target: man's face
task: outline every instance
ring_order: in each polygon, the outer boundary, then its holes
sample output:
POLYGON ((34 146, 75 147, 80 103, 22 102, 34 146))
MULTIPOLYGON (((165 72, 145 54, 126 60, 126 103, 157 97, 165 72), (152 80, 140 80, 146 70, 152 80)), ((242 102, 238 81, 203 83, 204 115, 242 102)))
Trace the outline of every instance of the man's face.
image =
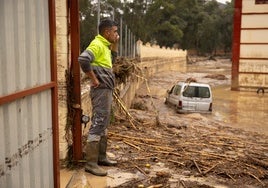
POLYGON ((116 26, 114 26, 112 27, 106 31, 107 35, 106 33, 106 38, 110 43, 114 43, 118 41, 119 37, 118 32, 118 27, 116 26))

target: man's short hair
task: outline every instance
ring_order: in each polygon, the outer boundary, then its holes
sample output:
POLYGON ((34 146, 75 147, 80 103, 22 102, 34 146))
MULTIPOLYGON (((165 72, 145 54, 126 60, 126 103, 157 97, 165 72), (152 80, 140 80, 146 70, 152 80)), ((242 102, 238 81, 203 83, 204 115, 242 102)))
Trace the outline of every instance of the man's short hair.
POLYGON ((110 28, 114 26, 118 26, 117 22, 114 21, 110 19, 105 19, 101 21, 99 25, 99 29, 98 27, 99 31, 100 32, 98 33, 103 34, 103 31, 104 33, 105 29, 110 28))

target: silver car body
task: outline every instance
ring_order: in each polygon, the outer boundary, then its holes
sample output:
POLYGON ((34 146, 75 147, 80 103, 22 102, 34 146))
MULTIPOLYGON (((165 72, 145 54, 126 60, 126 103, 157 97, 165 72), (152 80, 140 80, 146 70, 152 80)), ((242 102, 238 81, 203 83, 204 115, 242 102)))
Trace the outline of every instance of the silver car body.
POLYGON ((205 113, 211 113, 212 111, 212 93, 211 88, 208 84, 193 82, 188 83, 184 82, 179 82, 172 87, 171 90, 168 90, 165 102, 166 104, 170 104, 176 108, 177 112, 182 113, 194 112, 205 113))

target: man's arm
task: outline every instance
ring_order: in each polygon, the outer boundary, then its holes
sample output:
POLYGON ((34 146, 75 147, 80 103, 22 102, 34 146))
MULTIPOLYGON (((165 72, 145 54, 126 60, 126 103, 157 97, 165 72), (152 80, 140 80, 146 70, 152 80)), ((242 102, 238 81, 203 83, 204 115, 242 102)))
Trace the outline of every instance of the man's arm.
POLYGON ((91 64, 91 63, 94 59, 94 55, 89 51, 85 50, 86 51, 82 52, 78 58, 78 62, 80 63, 80 66, 84 73, 90 78, 92 82, 92 86, 94 87, 98 87, 100 83, 92 69, 91 64))

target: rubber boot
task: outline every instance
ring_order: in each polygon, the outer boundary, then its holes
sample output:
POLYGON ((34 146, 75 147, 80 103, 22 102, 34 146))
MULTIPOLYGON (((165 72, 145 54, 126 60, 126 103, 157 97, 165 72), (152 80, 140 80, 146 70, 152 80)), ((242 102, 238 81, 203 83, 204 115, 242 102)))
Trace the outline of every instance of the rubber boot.
POLYGON ((99 151, 99 142, 97 141, 93 141, 95 142, 87 142, 86 149, 86 158, 85 156, 87 163, 86 161, 85 171, 97 176, 106 176, 107 174, 107 172, 105 170, 98 166, 97 161, 98 163, 99 151))
POLYGON ((107 159, 106 151, 107 149, 107 136, 101 136, 99 151, 99 155, 98 162, 99 165, 108 166, 113 166, 117 165, 117 161, 114 161, 107 159))

